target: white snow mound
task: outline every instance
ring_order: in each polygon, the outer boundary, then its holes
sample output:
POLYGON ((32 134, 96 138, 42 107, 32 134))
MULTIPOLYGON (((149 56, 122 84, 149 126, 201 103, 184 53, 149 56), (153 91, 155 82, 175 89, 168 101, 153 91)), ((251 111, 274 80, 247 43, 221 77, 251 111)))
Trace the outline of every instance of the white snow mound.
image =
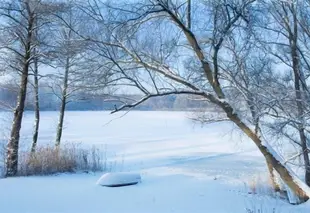
POLYGON ((122 172, 119 172, 115 173, 106 173, 103 175, 101 177, 97 182, 98 185, 105 186, 113 187, 120 186, 124 186, 136 184, 140 182, 141 182, 141 178, 140 174, 136 173, 128 173, 122 172))

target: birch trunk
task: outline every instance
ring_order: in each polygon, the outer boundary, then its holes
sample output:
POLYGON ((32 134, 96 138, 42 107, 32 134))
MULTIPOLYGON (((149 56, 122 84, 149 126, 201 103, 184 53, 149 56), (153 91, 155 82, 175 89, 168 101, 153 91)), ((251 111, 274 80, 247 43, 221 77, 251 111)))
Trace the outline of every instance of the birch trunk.
POLYGON ((67 101, 67 96, 68 82, 69 70, 70 66, 70 62, 69 57, 67 57, 66 62, 65 70, 65 74, 63 83, 63 87, 61 99, 61 104, 60 109, 59 120, 57 128, 56 141, 56 147, 59 147, 61 140, 63 128, 63 124, 65 112, 67 101))
MULTIPOLYGON (((40 113, 39 96, 39 90, 38 73, 38 61, 37 57, 35 57, 34 62, 34 82, 35 102, 35 120, 34 127, 33 140, 31 149, 31 153, 34 153, 36 149, 38 137, 39 129, 40 117, 40 113)), ((36 54, 35 52, 34 54, 36 54)))

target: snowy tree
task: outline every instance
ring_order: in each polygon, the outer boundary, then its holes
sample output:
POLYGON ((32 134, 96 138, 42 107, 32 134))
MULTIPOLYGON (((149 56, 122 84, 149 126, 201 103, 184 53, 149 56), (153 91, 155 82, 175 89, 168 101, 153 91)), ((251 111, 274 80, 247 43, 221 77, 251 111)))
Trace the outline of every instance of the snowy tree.
POLYGON ((31 67, 38 55, 36 51, 33 51, 37 48, 38 44, 35 36, 35 32, 44 25, 45 22, 41 22, 51 10, 56 10, 61 8, 57 2, 53 4, 39 0, 23 0, 21 1, 2 1, 0 4, 1 30, 1 55, 6 67, 13 72, 18 73, 19 77, 19 87, 18 96, 15 109, 10 138, 7 146, 6 169, 6 176, 13 176, 17 174, 18 164, 18 155, 20 132, 25 105, 25 103, 30 72, 31 67), (41 24, 37 26, 36 22, 41 24))
POLYGON ((307 23, 301 22, 303 9, 307 8, 304 3, 299 1, 293 2, 274 1, 265 6, 268 16, 268 20, 259 24, 258 29, 270 37, 265 37, 261 36, 258 40, 264 47, 267 53, 273 58, 274 64, 282 64, 282 73, 273 79, 274 87, 279 89, 269 99, 271 100, 277 97, 277 102, 274 101, 274 109, 267 114, 272 117, 273 122, 267 126, 276 134, 289 140, 294 145, 299 147, 300 151, 294 154, 292 160, 299 156, 303 157, 303 165, 305 172, 305 181, 310 187, 310 166, 307 130, 309 125, 309 93, 307 84, 308 68, 309 60, 307 56, 308 51, 306 46, 308 41, 303 29, 307 29, 307 23), (283 88, 285 92, 280 92, 279 88, 283 88))
POLYGON ((100 61, 96 59, 97 54, 93 51, 94 47, 91 42, 84 38, 83 37, 83 31, 87 31, 85 27, 88 23, 75 2, 66 3, 62 11, 57 11, 53 15, 54 24, 52 28, 52 42, 49 52, 51 62, 50 62, 57 71, 51 75, 50 87, 58 98, 60 102, 59 118, 57 127, 55 144, 57 148, 60 144, 62 135, 66 108, 69 103, 75 101, 85 99, 85 97, 79 97, 77 92, 93 92, 104 91, 108 83, 110 68, 100 61))
MULTIPOLYGON (((228 78, 233 72, 242 77, 250 77, 251 72, 245 70, 237 61, 245 57, 244 51, 235 51, 235 55, 229 55, 229 42, 233 42, 233 37, 237 43, 242 39, 246 39, 246 30, 250 28, 253 21, 255 10, 252 9, 257 5, 254 0, 234 1, 215 1, 209 0, 192 3, 190 20, 191 24, 189 29, 187 14, 188 10, 187 4, 182 1, 151 0, 137 2, 139 3, 122 5, 122 3, 110 5, 105 2, 97 1, 93 6, 101 9, 93 10, 92 17, 96 17, 97 23, 101 28, 102 33, 110 32, 109 40, 99 40, 94 38, 98 43, 105 44, 104 50, 116 49, 122 53, 111 59, 119 68, 123 77, 135 83, 135 86, 146 96, 134 103, 126 104, 118 108, 114 112, 137 106, 152 97, 176 94, 186 94, 199 97, 217 106, 217 110, 242 130, 255 144, 265 158, 268 165, 277 172, 288 187, 303 201, 309 199, 309 190, 283 162, 281 158, 262 136, 259 130, 259 114, 262 109, 253 107, 257 95, 253 96, 254 80, 240 79, 229 79, 240 86, 244 87, 241 91, 246 92, 243 99, 247 101, 242 107, 234 102, 231 90, 227 90, 228 78), (101 10, 107 10, 114 20, 98 15, 101 10), (244 106, 250 114, 250 122, 240 111, 244 106), (194 69, 187 69, 186 64, 189 60, 193 62, 194 69), (234 63, 233 67, 227 66, 227 61, 234 63), (235 37, 240 31, 244 31, 239 38, 235 37)), ((254 69, 266 69, 262 64, 254 69)))

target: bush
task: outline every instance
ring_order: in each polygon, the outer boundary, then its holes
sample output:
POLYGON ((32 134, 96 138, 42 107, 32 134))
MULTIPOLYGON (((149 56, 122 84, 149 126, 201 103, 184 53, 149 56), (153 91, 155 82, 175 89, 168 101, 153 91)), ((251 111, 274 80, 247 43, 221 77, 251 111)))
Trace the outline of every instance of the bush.
POLYGON ((83 148, 76 144, 67 144, 64 146, 56 148, 49 146, 43 146, 37 147, 36 152, 32 153, 28 151, 24 151, 20 153, 19 158, 19 167, 18 174, 19 176, 42 175, 49 175, 59 173, 70 173, 82 171, 83 172, 89 172, 104 171, 108 170, 107 165, 106 153, 105 150, 99 149, 94 146, 89 149, 83 148))

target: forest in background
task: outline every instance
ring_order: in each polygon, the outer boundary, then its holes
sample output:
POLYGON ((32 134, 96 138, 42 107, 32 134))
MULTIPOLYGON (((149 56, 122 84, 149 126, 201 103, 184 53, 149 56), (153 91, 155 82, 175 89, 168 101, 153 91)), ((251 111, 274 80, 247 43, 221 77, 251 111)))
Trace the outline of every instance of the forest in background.
MULTIPOLYGON (((128 103, 132 103, 136 100, 141 98, 143 95, 133 94, 119 94, 115 95, 103 94, 93 94, 81 91, 76 93, 66 107, 66 111, 90 111, 113 110, 117 107, 119 107, 126 102, 128 103)), ((162 110, 181 111, 190 111, 205 108, 209 103, 195 99, 185 95, 180 96, 174 95, 168 95, 170 96, 155 97, 136 107, 134 110, 158 111, 162 110)), ((13 111, 18 95, 18 85, 15 86, 7 84, 0 84, 0 111, 13 111)), ((50 87, 44 86, 39 86, 39 102, 41 111, 58 111, 60 106, 61 102, 50 87)), ((31 87, 29 88, 25 106, 25 110, 30 111, 35 111, 34 98, 34 94, 31 87)))

